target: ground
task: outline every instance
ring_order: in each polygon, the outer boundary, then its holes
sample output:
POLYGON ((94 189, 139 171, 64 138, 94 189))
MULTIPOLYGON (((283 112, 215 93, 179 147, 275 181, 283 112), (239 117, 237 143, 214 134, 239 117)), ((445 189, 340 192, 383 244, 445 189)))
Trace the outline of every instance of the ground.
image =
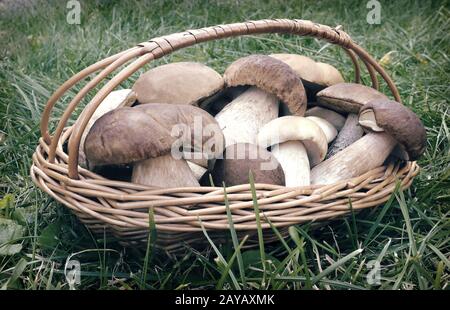
MULTIPOLYGON (((75 259, 81 262, 81 283, 75 286, 79 289, 243 288, 300 289, 448 289, 450 264, 449 205, 450 200, 449 103, 449 84, 450 14, 448 1, 381 1, 381 24, 369 24, 366 18, 372 1, 124 1, 81 1, 81 24, 70 23, 68 1, 21 1, 14 5, 12 1, 0 1, 0 203, 0 245, 8 241, 8 246, 0 247, 0 288, 68 289, 69 285, 64 276, 65 261, 75 259), (265 247, 267 268, 263 274, 259 250, 243 251, 241 269, 235 261, 229 274, 213 250, 202 253, 189 249, 180 258, 153 251, 147 256, 144 250, 122 247, 112 240, 92 236, 68 210, 37 189, 29 177, 31 157, 39 137, 40 114, 47 99, 55 89, 72 75, 100 59, 153 37, 203 26, 266 18, 295 18, 308 19, 331 26, 342 25, 352 38, 383 64, 398 86, 404 103, 420 116, 427 129, 428 140, 426 152, 419 161, 422 170, 410 189, 396 193, 386 205, 314 229, 309 225, 294 226, 285 244, 279 243, 265 247), (377 277, 370 261, 380 261, 381 269, 377 277), (12 239, 9 228, 16 228, 12 239)), ((285 35, 264 35, 206 43, 182 50, 153 64, 184 60, 203 62, 221 72, 234 59, 252 53, 290 52, 303 54, 337 66, 348 81, 352 76, 351 62, 340 49, 319 40, 285 35)), ((229 243, 218 247, 225 260, 230 261, 234 251, 229 243)), ((52 119, 57 121, 70 97, 66 97, 58 104, 52 119)), ((130 86, 136 75, 122 86, 130 86)), ((364 73, 364 81, 368 83, 368 75, 364 73)))

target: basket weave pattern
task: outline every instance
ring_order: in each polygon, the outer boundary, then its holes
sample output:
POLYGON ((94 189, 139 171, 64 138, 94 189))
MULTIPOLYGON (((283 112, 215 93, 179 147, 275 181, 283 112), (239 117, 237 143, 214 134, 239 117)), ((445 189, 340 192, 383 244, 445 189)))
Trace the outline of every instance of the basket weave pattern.
MULTIPOLYGON (((105 229, 126 244, 132 244, 146 239, 149 222, 148 209, 153 208, 155 222, 158 233, 158 243, 167 248, 175 248, 182 243, 194 243, 202 239, 202 225, 218 239, 229 229, 225 203, 224 188, 218 187, 158 188, 119 181, 110 180, 78 166, 78 153, 81 136, 90 118, 105 97, 122 82, 147 63, 182 48, 206 41, 243 35, 269 33, 287 33, 324 39, 343 48, 351 59, 355 69, 355 82, 360 83, 360 70, 358 59, 364 64, 370 75, 373 88, 378 89, 377 73, 385 80, 396 101, 401 102, 398 91, 391 79, 377 62, 342 30, 303 20, 275 19, 222 25, 187 31, 153 39, 91 65, 67 80, 50 98, 43 112, 41 123, 41 137, 33 157, 31 176, 36 185, 55 199, 71 209, 86 226, 94 232, 103 233, 105 229), (48 130, 52 110, 58 100, 72 87, 92 75, 90 79, 69 103, 58 123, 55 132, 51 135, 48 130), (72 126, 67 127, 67 123, 76 107, 88 93, 118 68, 129 63, 99 90, 72 126), (66 142, 69 148, 67 154, 62 147, 66 142)), ((262 228, 269 229, 271 224, 281 229, 294 224, 312 221, 324 221, 348 214, 350 200, 353 210, 359 210, 380 205, 387 201, 395 188, 397 181, 401 181, 401 188, 408 188, 419 171, 418 165, 414 162, 381 166, 355 178, 324 186, 317 185, 293 188, 267 184, 255 184, 256 194, 261 215, 262 228)), ((250 234, 250 244, 257 228, 250 184, 226 187, 227 195, 235 229, 241 234, 250 234)), ((269 242, 274 237, 267 233, 266 237, 269 242)))

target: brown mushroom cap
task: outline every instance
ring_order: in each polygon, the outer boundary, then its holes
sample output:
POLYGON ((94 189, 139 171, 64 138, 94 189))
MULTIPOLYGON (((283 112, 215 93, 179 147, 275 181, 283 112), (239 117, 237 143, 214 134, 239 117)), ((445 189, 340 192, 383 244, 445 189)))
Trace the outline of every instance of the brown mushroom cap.
POLYGON ((381 128, 387 133, 392 136, 408 155, 408 160, 415 160, 421 156, 424 152, 426 147, 426 132, 424 126, 416 114, 403 105, 395 101, 379 99, 376 99, 369 102, 362 107, 360 111, 360 115, 369 111, 373 113, 375 123, 376 121, 376 126, 381 128))
MULTIPOLYGON (((188 151, 194 151, 205 150, 206 142, 213 152, 220 154, 223 150, 224 138, 219 126, 214 118, 205 111, 197 107, 186 105, 144 104, 132 108, 128 107, 120 108, 107 113, 97 120, 86 137, 85 148, 85 153, 89 162, 96 165, 121 164, 135 162, 168 154, 171 152, 172 145, 179 140, 179 135, 172 134, 173 125, 185 124, 190 131, 190 136, 184 141, 193 147, 188 151), (201 127, 201 137, 198 137, 193 124, 201 119, 201 124, 194 124, 201 127)), ((213 154, 205 154, 209 157, 213 154)))
POLYGON ((137 94, 137 99, 139 103, 154 103, 183 104, 196 105, 204 99, 216 93, 222 89, 224 85, 221 75, 211 68, 201 63, 189 62, 177 62, 156 67, 146 72, 139 77, 132 88, 137 94))
POLYGON ((345 82, 339 71, 331 65, 325 63, 317 62, 310 58, 305 56, 294 54, 282 54, 271 54, 270 56, 280 60, 284 62, 292 68, 298 75, 301 79, 306 90, 308 101, 315 101, 318 92, 326 87, 339 83, 345 82))
POLYGON ((361 107, 370 101, 376 99, 388 100, 388 98, 382 93, 370 87, 354 83, 339 83, 326 88, 321 91, 317 94, 317 100, 318 104, 325 107, 339 112, 358 113, 361 107))
MULTIPOLYGON (((80 166, 87 167, 86 157, 84 153, 84 145, 86 137, 94 123, 103 115, 108 112, 114 109, 127 106, 131 106, 136 100, 136 93, 130 89, 122 89, 113 91, 102 101, 93 114, 90 119, 81 137, 79 151, 79 157, 78 161, 80 166)), ((82 113, 87 110, 88 106, 86 106, 82 113)), ((95 167, 89 167, 91 169, 95 167)))
POLYGON ((289 110, 292 114, 301 116, 305 113, 306 107, 306 93, 300 78, 288 65, 281 61, 272 57, 264 55, 252 55, 239 59, 232 63, 226 70, 224 74, 224 79, 227 86, 250 85, 255 86, 263 90, 276 96, 288 106, 289 110))
POLYGON ((212 174, 214 183, 217 186, 222 186, 223 182, 228 186, 230 186, 249 183, 249 172, 252 171, 255 183, 262 183, 269 184, 284 185, 285 183, 284 173, 281 166, 272 154, 265 149, 254 144, 246 143, 237 143, 227 147, 224 152, 224 158, 217 160, 212 174), (270 170, 263 170, 264 164, 269 165, 275 169, 270 170))

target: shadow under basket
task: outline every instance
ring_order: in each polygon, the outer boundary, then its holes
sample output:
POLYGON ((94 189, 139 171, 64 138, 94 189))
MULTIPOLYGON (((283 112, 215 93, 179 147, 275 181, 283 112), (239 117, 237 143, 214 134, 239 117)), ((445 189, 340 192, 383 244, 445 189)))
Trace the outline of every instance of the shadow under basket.
MULTIPOLYGON (((149 227, 149 209, 153 210, 157 236, 156 245, 170 251, 176 251, 188 244, 195 247, 207 247, 208 243, 203 232, 203 228, 216 243, 229 237, 229 225, 223 187, 158 188, 108 179, 78 166, 78 153, 81 136, 90 118, 105 97, 140 68, 150 62, 181 48, 207 41, 243 35, 270 33, 286 33, 322 39, 342 47, 353 63, 356 83, 360 83, 360 73, 359 60, 363 63, 371 78, 373 88, 378 89, 377 73, 383 78, 396 101, 401 102, 398 91, 392 80, 377 62, 363 49, 352 41, 348 34, 341 30, 303 20, 270 19, 202 28, 155 38, 93 64, 67 80, 50 98, 43 112, 41 123, 41 134, 31 168, 31 177, 39 188, 67 207, 94 233, 113 235, 122 245, 141 245, 147 242, 149 227), (89 77, 90 78, 67 106, 57 125, 55 132, 50 134, 48 130, 51 113, 56 103, 68 90, 89 77), (73 126, 67 127, 67 123, 78 104, 106 78, 117 69, 130 63, 114 75, 95 95, 73 126), (64 143, 68 143, 68 151, 63 150, 64 143)), ((289 226, 307 222, 322 222, 348 215, 351 211, 350 204, 354 211, 378 206, 387 201, 399 181, 401 189, 408 188, 420 170, 416 162, 387 163, 355 178, 324 186, 316 185, 292 188, 268 184, 255 184, 260 220, 266 242, 278 240, 271 226, 277 227, 281 234, 285 235, 289 226)), ((257 223, 250 184, 245 184, 226 188, 232 219, 239 238, 249 235, 244 248, 257 245, 257 223)))

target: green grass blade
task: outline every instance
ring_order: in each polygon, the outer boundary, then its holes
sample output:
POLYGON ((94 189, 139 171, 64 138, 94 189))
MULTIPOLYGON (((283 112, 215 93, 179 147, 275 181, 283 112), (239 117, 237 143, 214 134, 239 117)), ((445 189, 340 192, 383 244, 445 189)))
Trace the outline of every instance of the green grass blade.
POLYGON ((296 244, 299 251, 300 257, 302 261, 302 270, 306 280, 305 285, 307 289, 311 289, 312 287, 309 271, 305 254, 304 245, 304 238, 299 238, 298 231, 292 226, 290 227, 289 228, 289 234, 296 244))
POLYGON ((147 279, 148 266, 151 259, 152 253, 152 243, 155 242, 156 238, 156 227, 154 219, 154 211, 153 207, 150 207, 148 212, 149 220, 148 238, 147 240, 146 251, 145 255, 143 268, 141 280, 141 289, 145 287, 147 279))
POLYGON ((400 188, 401 183, 397 182, 393 192, 390 197, 388 201, 386 202, 376 220, 372 225, 367 235, 363 244, 364 247, 366 247, 370 241, 373 235, 378 228, 380 223, 391 206, 393 202, 395 199, 395 193, 397 193, 400 188))
POLYGON ((358 245, 358 241, 359 237, 358 232, 356 221, 355 211, 354 211, 351 198, 349 198, 349 207, 351 214, 352 224, 352 240, 354 240, 354 246, 357 247, 358 245), (354 237, 353 235, 354 233, 355 235, 354 237))
POLYGON ((316 284, 319 281, 326 276, 334 271, 338 268, 343 265, 354 257, 360 254, 363 250, 364 249, 357 249, 344 257, 335 262, 328 267, 322 272, 316 276, 312 278, 312 285, 316 284))
POLYGON ((411 222, 409 215, 408 207, 407 207, 403 191, 399 191, 396 195, 397 201, 399 203, 406 227, 407 232, 409 241, 411 255, 415 257, 417 256, 417 250, 416 241, 414 237, 414 234, 411 222))
POLYGON ((16 280, 18 280, 24 271, 28 263, 27 262, 24 258, 21 258, 16 265, 12 274, 9 278, 7 282, 3 285, 1 289, 4 290, 8 289, 16 280))
POLYGON ((286 242, 285 240, 279 231, 273 224, 266 216, 267 215, 263 214, 264 217, 266 222, 268 222, 271 228, 274 232, 277 237, 288 253, 291 253, 292 251, 292 250, 286 242))
POLYGON ((392 240, 390 239, 389 238, 388 242, 387 242, 378 256, 376 260, 377 260, 380 264, 382 260, 386 254, 387 251, 390 245, 392 240))
MULTIPOLYGON (((346 289, 359 290, 367 290, 367 288, 349 283, 336 280, 332 280, 324 278, 319 280, 317 283, 321 283, 330 285, 346 289)), ((297 282, 306 282, 306 278, 301 276, 294 276, 296 277, 288 276, 279 276, 281 277, 277 277, 274 279, 278 281, 297 282)))
POLYGON ((408 255, 406 262, 405 262, 402 270, 398 276, 392 288, 393 290, 397 290, 400 286, 401 284, 405 274, 410 264, 411 259, 408 255))
MULTIPOLYGON (((234 225, 227 195, 225 183, 223 185, 224 191, 224 195, 227 217, 228 221, 232 238, 233 246, 235 250, 235 254, 232 255, 237 255, 237 259, 240 276, 244 290, 247 286, 245 279, 245 273, 243 261, 237 235, 234 225)), ((248 237, 246 236, 245 240, 248 237)))
POLYGON ((253 200, 253 204, 255 215, 256 222, 257 226, 258 239, 260 254, 261 261, 263 269, 263 276, 261 284, 262 287, 265 287, 266 283, 265 277, 266 275, 266 264, 265 251, 263 235, 260 218, 259 208, 257 200, 256 191, 254 183, 254 180, 252 172, 250 170, 249 174, 249 178, 252 196, 253 200))
MULTIPOLYGON (((224 266, 228 265, 225 259, 219 250, 210 237, 205 228, 200 218, 197 219, 200 223, 203 233, 207 239, 216 254, 219 261, 223 266, 224 266)), ((236 279, 236 278, 231 269, 228 272, 235 289, 240 290, 241 288, 236 279)))
POLYGON ((450 260, 437 248, 433 245, 431 244, 426 245, 434 252, 436 253, 436 254, 442 261, 446 266, 449 270, 450 268, 450 260))
POLYGON ((440 261, 438 264, 437 268, 436 273, 435 279, 433 283, 433 287, 436 289, 442 289, 441 282, 442 274, 444 273, 445 265, 443 261, 440 261))
MULTIPOLYGON (((227 265, 222 273, 221 277, 218 282, 216 286, 216 289, 220 289, 219 290, 223 288, 224 281, 225 281, 232 266, 234 262, 234 261, 238 256, 243 245, 244 245, 248 238, 248 235, 246 235, 238 246, 236 247, 234 252, 227 265)), ((245 282, 245 278, 241 280, 245 282)), ((245 288, 244 284, 243 287, 245 288)))

